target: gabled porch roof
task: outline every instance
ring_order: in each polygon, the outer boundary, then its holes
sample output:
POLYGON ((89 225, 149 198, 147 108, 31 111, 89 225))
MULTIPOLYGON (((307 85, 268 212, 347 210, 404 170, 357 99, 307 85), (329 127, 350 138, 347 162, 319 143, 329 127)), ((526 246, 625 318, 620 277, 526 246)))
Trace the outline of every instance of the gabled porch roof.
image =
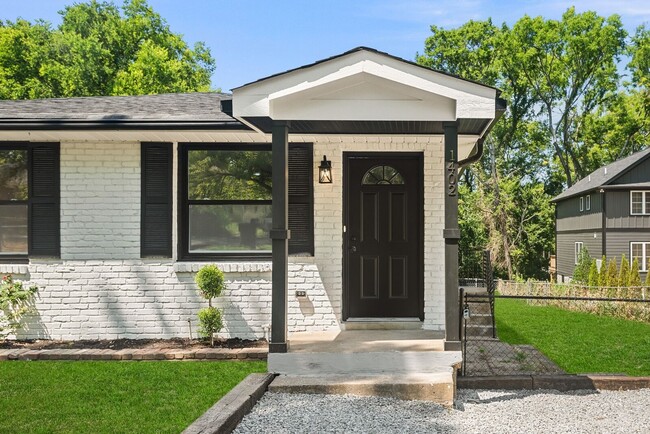
POLYGON ((290 133, 333 134, 443 134, 443 122, 458 122, 458 134, 470 136, 474 141, 483 136, 505 109, 505 102, 499 98, 498 89, 425 67, 370 48, 359 47, 345 53, 250 83, 233 90, 233 116, 256 129, 267 133, 271 131, 272 121, 291 121, 290 133))

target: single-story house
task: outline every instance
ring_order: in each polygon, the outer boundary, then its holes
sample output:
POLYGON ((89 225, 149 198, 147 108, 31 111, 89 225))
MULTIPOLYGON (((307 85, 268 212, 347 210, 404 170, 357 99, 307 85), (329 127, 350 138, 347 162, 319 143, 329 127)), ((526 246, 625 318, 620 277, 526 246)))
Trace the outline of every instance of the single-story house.
POLYGON ((422 328, 445 331, 447 348, 459 349, 457 169, 480 158, 484 138, 506 107, 497 89, 415 64, 373 49, 360 47, 336 56, 243 85, 230 94, 202 93, 115 97, 94 97, 0 102, 0 271, 30 281, 39 287, 38 314, 18 337, 64 339, 187 337, 196 329, 196 312, 204 305, 193 281, 195 272, 208 261, 224 270, 229 290, 216 303, 224 309, 226 336, 245 338, 270 337, 270 351, 286 352, 288 332, 343 328, 353 320, 407 322, 422 328))
POLYGON ((557 280, 563 282, 571 279, 581 249, 586 248, 591 256, 599 263, 604 254, 608 260, 615 258, 619 264, 624 254, 630 262, 637 258, 643 280, 650 267, 650 147, 602 167, 577 182, 552 200, 556 205, 556 258, 557 280))

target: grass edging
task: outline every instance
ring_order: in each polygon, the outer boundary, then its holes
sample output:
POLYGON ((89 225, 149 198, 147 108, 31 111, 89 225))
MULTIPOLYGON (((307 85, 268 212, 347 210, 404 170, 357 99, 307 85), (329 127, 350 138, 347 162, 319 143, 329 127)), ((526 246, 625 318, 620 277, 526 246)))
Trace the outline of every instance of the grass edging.
POLYGON ((229 433, 233 431, 245 415, 248 414, 267 389, 270 382, 274 379, 275 375, 270 373, 263 374, 259 373, 254 373, 249 375, 183 431, 183 434, 214 434, 229 433))
POLYGON ((464 377, 457 377, 457 387, 464 389, 538 390, 555 390, 562 391, 585 390, 634 390, 650 388, 650 377, 633 377, 622 375, 609 375, 583 374, 581 375, 532 375, 510 376, 464 377))

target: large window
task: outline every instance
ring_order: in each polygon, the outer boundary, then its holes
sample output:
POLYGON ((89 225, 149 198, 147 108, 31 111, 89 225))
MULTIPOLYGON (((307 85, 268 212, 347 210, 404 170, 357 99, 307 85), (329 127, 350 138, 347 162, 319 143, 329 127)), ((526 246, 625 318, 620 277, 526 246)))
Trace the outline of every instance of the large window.
POLYGON ((630 191, 630 213, 633 215, 639 215, 650 214, 650 191, 630 191))
POLYGON ((28 256, 43 256, 50 257, 59 255, 60 214, 59 209, 59 145, 54 143, 19 143, 0 143, 0 261, 26 260, 28 256))
POLYGON ((646 242, 632 242, 630 245, 630 255, 631 261, 637 260, 641 271, 645 272, 650 270, 650 243, 646 242))
MULTIPOLYGON (((180 242, 181 258, 196 259, 215 257, 269 257, 271 252, 270 232, 272 224, 272 157, 270 145, 265 144, 227 145, 204 145, 182 144, 180 150, 181 180, 180 189, 181 197, 180 242)), ((291 231, 290 253, 313 254, 313 235, 312 150, 310 145, 290 146, 289 161, 289 227, 291 231)))
POLYGON ((28 255, 28 211, 29 203, 28 174, 29 154, 27 148, 4 149, 0 148, 0 255, 28 255))

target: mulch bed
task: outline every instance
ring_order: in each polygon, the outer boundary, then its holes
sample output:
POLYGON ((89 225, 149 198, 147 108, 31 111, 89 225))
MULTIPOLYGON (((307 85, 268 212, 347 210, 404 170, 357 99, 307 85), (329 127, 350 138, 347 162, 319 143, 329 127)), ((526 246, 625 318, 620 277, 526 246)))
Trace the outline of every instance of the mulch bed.
MULTIPOLYGON (((57 349, 109 349, 113 350, 132 349, 186 349, 190 350, 195 349, 212 348, 209 341, 203 340, 194 340, 178 338, 171 339, 126 339, 104 340, 80 340, 72 341, 40 340, 18 341, 12 340, 0 341, 0 349, 27 349, 34 350, 57 349)), ((267 348, 269 343, 265 340, 245 340, 237 338, 231 339, 223 339, 215 340, 214 348, 236 349, 245 348, 267 348)))

